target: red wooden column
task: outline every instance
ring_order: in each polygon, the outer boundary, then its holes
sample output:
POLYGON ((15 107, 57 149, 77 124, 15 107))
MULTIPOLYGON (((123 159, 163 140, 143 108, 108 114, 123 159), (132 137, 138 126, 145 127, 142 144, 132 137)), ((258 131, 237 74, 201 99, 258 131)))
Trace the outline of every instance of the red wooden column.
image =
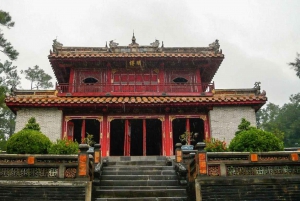
POLYGON ((161 122, 165 124, 165 132, 163 134, 163 141, 162 145, 163 153, 164 156, 168 156, 173 155, 173 145, 172 138, 173 140, 172 129, 172 120, 170 120, 170 118, 169 114, 166 114, 165 117, 165 121, 163 122, 161 122))
MULTIPOLYGON (((190 122, 188 117, 186 120, 186 132, 190 132, 190 122)), ((189 134, 188 144, 190 144, 190 136, 189 134)))
POLYGON ((130 156, 130 144, 131 140, 130 138, 131 132, 131 128, 130 123, 128 119, 125 120, 125 125, 124 140, 124 156, 130 156))
POLYGON ((204 127, 205 137, 204 135, 205 140, 209 139, 211 136, 210 135, 210 131, 209 122, 208 115, 205 115, 205 118, 203 118, 204 122, 204 127))
POLYGON ((146 134, 147 130, 146 132, 146 119, 143 119, 143 156, 146 156, 146 136, 147 138, 146 134))
POLYGON ((165 90, 163 86, 164 86, 164 63, 161 63, 159 68, 158 77, 158 81, 159 91, 157 92, 164 92, 165 90))
POLYGON ((86 131, 85 122, 86 122, 84 118, 82 122, 81 133, 81 139, 83 140, 85 137, 86 131))
POLYGON ((106 89, 103 90, 106 92, 111 92, 112 88, 111 89, 113 81, 113 76, 112 78, 113 74, 111 68, 111 64, 109 63, 107 63, 107 79, 105 83, 107 84, 101 83, 102 84, 106 86, 106 89))
POLYGON ((197 92, 203 92, 202 88, 201 77, 200 70, 198 67, 196 70, 196 84, 197 92))
POLYGON ((69 83, 69 87, 68 92, 71 93, 74 91, 74 87, 75 81, 74 83, 75 72, 73 68, 71 68, 70 71, 69 83))
POLYGON ((110 144, 109 144, 110 142, 108 137, 107 139, 107 134, 109 137, 110 123, 108 120, 107 115, 104 115, 103 117, 102 126, 100 126, 101 131, 100 136, 100 140, 101 148, 102 152, 101 152, 103 157, 108 156, 109 156, 110 144))

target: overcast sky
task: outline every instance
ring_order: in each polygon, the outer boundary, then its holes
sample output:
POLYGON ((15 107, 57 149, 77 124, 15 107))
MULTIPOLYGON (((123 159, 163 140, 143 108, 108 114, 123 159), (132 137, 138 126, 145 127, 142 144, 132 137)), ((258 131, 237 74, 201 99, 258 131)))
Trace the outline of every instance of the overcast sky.
MULTIPOLYGON (((105 42, 113 39, 121 45, 128 45, 131 41, 133 29, 137 40, 140 45, 148 45, 156 39, 163 41, 165 47, 205 47, 216 39, 218 39, 225 58, 214 78, 216 88, 252 88, 255 81, 260 81, 262 90, 266 90, 269 102, 281 105, 287 102, 290 95, 300 92, 300 79, 296 77, 295 72, 286 64, 295 60, 296 53, 300 51, 300 0, 253 0, 249 1, 235 0, 180 1, 170 0, 145 1, 138 0, 134 1, 126 0, 110 1, 42 0, 0 0, 0 9, 9 12, 15 22, 15 27, 8 30, 1 27, 6 37, 20 54, 19 59, 13 63, 21 70, 38 65, 54 77, 48 58, 49 51, 52 47, 53 39, 57 38, 65 46, 105 46, 105 42)), ((30 86, 28 82, 22 81, 22 88, 27 90, 30 86)), ((2 54, 0 57, 2 61, 6 59, 2 54)))

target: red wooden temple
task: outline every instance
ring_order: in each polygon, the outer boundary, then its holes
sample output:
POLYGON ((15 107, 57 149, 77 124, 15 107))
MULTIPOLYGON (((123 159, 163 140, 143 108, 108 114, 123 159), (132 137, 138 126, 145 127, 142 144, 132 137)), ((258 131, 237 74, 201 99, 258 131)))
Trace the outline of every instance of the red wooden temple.
POLYGON ((180 142, 178 137, 186 131, 196 133, 195 142, 213 137, 222 138, 229 142, 234 136, 234 131, 243 116, 255 125, 255 113, 267 100, 265 93, 261 93, 258 83, 254 88, 244 89, 215 89, 213 78, 224 58, 217 39, 207 47, 166 47, 157 40, 147 46, 140 46, 133 35, 131 44, 127 46, 120 46, 112 41, 104 47, 66 47, 54 39, 53 48, 48 57, 58 82, 55 90, 36 91, 28 90, 17 90, 10 96, 6 98, 6 103, 17 115, 17 121, 16 130, 20 130, 31 116, 35 116, 43 131, 47 135, 53 140, 66 137, 79 142, 89 134, 93 135, 95 141, 101 143, 103 156, 123 155, 127 156, 140 155, 174 155, 174 144, 180 142))

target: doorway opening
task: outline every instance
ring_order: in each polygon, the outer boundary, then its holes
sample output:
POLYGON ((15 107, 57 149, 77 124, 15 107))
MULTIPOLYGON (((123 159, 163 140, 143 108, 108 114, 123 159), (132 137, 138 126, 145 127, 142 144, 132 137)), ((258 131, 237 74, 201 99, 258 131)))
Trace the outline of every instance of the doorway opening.
POLYGON ((75 141, 75 140, 79 143, 81 143, 83 138, 86 138, 88 134, 93 135, 93 140, 95 143, 99 143, 100 141, 100 123, 98 120, 94 119, 73 119, 68 122, 68 127, 73 124, 73 132, 72 137, 71 139, 75 141))
POLYGON ((192 145, 196 145, 197 142, 200 142, 204 140, 204 122, 202 119, 198 118, 177 118, 172 121, 173 139, 173 146, 174 148, 176 143, 181 143, 179 136, 183 134, 185 131, 189 131, 194 134, 194 140, 193 140, 189 143, 192 145))
POLYGON ((110 128, 110 156, 132 156, 161 155, 162 151, 161 143, 162 141, 162 124, 160 120, 156 119, 115 119, 111 121, 110 128))

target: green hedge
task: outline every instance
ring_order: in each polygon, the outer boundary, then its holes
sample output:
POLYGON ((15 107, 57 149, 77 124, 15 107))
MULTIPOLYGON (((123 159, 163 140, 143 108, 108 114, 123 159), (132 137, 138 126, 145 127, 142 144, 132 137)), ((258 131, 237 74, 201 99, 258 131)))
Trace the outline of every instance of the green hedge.
POLYGON ((283 141, 278 138, 272 133, 268 132, 259 129, 253 128, 248 129, 250 130, 246 130, 242 131, 235 136, 231 142, 229 146, 230 151, 247 152, 258 152, 277 151, 282 151, 284 148, 283 141))
POLYGON ((49 149, 48 148, 48 153, 51 154, 78 154, 79 147, 78 143, 70 140, 64 139, 60 140, 57 140, 56 143, 52 143, 49 149))
POLYGON ((8 139, 7 146, 7 153, 12 154, 46 154, 49 147, 50 147, 51 143, 51 142, 48 137, 43 134, 39 131, 30 129, 24 129, 14 134, 8 139))

